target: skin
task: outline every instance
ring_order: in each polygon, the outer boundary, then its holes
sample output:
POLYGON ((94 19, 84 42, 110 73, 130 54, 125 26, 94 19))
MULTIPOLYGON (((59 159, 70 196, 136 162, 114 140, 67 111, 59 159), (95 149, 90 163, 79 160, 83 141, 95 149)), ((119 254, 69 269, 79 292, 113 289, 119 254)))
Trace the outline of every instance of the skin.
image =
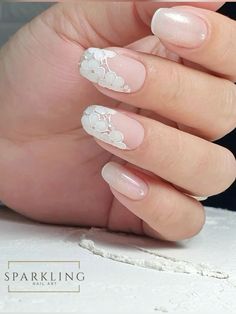
MULTIPOLYGON (((112 230, 126 231, 171 240, 176 240, 192 236, 200 230, 204 222, 204 212, 200 203, 185 195, 181 191, 217 193, 230 185, 235 177, 235 161, 231 153, 221 148, 215 148, 217 162, 227 159, 227 173, 218 179, 224 181, 222 185, 216 185, 217 192, 202 190, 191 182, 186 182, 186 178, 179 178, 176 173, 169 173, 169 177, 175 178, 172 185, 158 178, 158 170, 153 176, 139 170, 148 170, 144 159, 137 163, 139 152, 132 152, 132 159, 105 144, 98 144, 82 130, 80 120, 82 112, 90 103, 98 103, 109 106, 124 107, 124 103, 134 104, 127 96, 115 95, 116 100, 110 98, 111 94, 97 89, 89 82, 79 76, 76 66, 84 49, 90 47, 129 46, 130 49, 157 54, 163 53, 170 58, 169 49, 164 48, 162 43, 150 44, 148 38, 138 40, 150 34, 150 20, 155 10, 162 5, 157 3, 106 3, 81 1, 77 3, 58 4, 28 24, 13 37, 0 51, 0 171, 1 175, 0 190, 0 199, 11 208, 24 215, 41 222, 72 225, 106 227, 112 230), (146 179, 150 185, 150 196, 145 203, 134 204, 128 199, 111 190, 101 177, 100 172, 103 165, 110 160, 137 165, 136 169, 126 164, 146 179), (176 182, 180 187, 174 188, 176 182), (149 210, 142 211, 143 206, 149 210), (166 199, 171 200, 167 205, 166 199)), ((139 117, 149 128, 153 122, 153 128, 164 127, 159 121, 179 128, 179 124, 168 117, 163 117, 157 112, 153 113, 146 107, 139 117)), ((233 127, 234 122, 224 127, 224 132, 215 129, 215 134, 209 134, 200 125, 196 135, 203 134, 207 137, 222 136, 233 127)), ((181 57, 195 62, 196 56, 183 50, 177 50, 181 57)), ((217 49, 220 39, 215 38, 214 54, 220 56, 222 52, 217 49)), ((216 9, 222 4, 208 3, 201 6, 211 9, 216 9)), ((203 151, 206 152, 211 143, 199 138, 199 145, 206 145, 203 151)), ((211 181, 215 175, 211 174, 199 179, 211 181)), ((194 141, 194 135, 184 133, 185 138, 194 141)), ((223 26, 228 25, 229 21, 222 17, 223 26)), ((207 66, 207 61, 196 60, 200 64, 207 66)), ((145 62, 149 62, 155 56, 148 56, 145 62)), ((212 23, 215 23, 215 15, 211 13, 212 23)), ((206 46, 201 56, 211 48, 206 46)), ((222 72, 213 66, 208 69, 222 72)), ((225 74, 236 77, 229 71, 225 74)), ((148 91, 142 91, 143 98, 148 91)), ((198 171, 202 170, 200 161, 198 171)), ((176 47, 167 47, 174 51, 176 47)))

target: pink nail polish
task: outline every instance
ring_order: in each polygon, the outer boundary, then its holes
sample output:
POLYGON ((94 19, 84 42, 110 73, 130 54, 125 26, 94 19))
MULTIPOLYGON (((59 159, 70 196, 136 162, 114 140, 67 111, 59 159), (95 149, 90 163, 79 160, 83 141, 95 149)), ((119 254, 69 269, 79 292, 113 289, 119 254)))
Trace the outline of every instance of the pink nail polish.
POLYGON ((135 59, 119 53, 117 51, 113 50, 94 48, 88 48, 84 53, 81 59, 80 64, 80 74, 87 79, 92 82, 106 88, 119 92, 129 93, 137 91, 141 88, 145 80, 146 74, 146 69, 142 63, 135 59))
POLYGON ((206 22, 198 14, 194 14, 194 10, 187 10, 176 7, 177 8, 162 8, 157 10, 154 15, 152 19, 151 26, 152 32, 156 35, 161 39, 178 46, 189 48, 196 48, 200 46, 204 41, 207 37, 208 32, 208 28, 206 22))
POLYGON ((143 199, 146 195, 148 191, 148 187, 146 183, 144 181, 134 174, 129 170, 122 166, 118 164, 113 162, 109 162, 103 167, 102 171, 102 175, 104 179, 109 185, 120 193, 133 200, 139 200, 143 199))
POLYGON ((87 133, 97 138, 98 139, 114 146, 121 149, 134 149, 138 147, 142 142, 144 137, 144 129, 141 123, 125 114, 114 109, 98 105, 91 105, 85 110, 81 119, 82 126, 87 133))

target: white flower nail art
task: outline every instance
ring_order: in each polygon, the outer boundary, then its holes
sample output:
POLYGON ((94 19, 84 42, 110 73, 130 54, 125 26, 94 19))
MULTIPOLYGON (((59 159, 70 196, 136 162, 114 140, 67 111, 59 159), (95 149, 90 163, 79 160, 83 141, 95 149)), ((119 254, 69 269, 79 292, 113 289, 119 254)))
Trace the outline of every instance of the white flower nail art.
POLYGON ((84 112, 81 121, 83 127, 87 133, 107 143, 117 147, 121 149, 126 149, 127 145, 123 142, 124 140, 124 136, 122 132, 118 130, 116 130, 112 124, 111 116, 117 113, 115 110, 106 107, 95 105, 90 105, 84 112))
POLYGON ((108 61, 107 63, 108 58, 114 58, 117 54, 116 52, 104 49, 92 48, 88 48, 84 53, 81 59, 80 66, 80 74, 89 80, 103 87, 116 91, 129 93, 131 91, 129 86, 125 83, 124 79, 109 68, 108 61))

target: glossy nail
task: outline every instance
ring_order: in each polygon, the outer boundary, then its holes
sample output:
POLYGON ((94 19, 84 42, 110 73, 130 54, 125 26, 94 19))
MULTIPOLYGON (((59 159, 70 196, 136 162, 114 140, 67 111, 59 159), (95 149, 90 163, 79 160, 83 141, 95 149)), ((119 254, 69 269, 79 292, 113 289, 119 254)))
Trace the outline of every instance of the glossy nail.
POLYGON ((200 46, 204 41, 207 37, 208 32, 208 28, 206 22, 198 15, 194 13, 194 10, 187 10, 179 8, 161 8, 156 11, 152 19, 151 26, 152 32, 156 35, 161 39, 178 46, 189 48, 196 48, 200 46))
POLYGON ((145 81, 146 71, 144 65, 140 62, 135 59, 108 49, 88 48, 84 53, 81 59, 80 64, 80 74, 87 79, 92 82, 106 88, 119 92, 129 93, 134 92, 140 89, 145 81))
POLYGON ((98 105, 91 105, 85 110, 81 119, 82 126, 87 133, 95 137, 100 140, 112 145, 121 149, 133 149, 137 147, 142 143, 144 135, 144 130, 142 125, 136 120, 123 113, 120 112, 114 109, 98 105))
POLYGON ((148 187, 146 183, 144 181, 134 174, 129 170, 122 166, 118 164, 113 162, 109 162, 103 167, 102 172, 102 176, 107 183, 113 188, 120 193, 133 200, 139 200, 143 199, 146 195, 148 191, 148 187))

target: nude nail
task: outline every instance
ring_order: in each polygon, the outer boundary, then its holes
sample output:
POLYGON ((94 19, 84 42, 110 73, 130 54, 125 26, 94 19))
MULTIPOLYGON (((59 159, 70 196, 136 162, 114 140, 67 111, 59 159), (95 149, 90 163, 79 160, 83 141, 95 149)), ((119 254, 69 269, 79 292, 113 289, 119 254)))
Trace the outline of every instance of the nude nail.
POLYGON ((145 81, 146 71, 144 66, 142 63, 135 59, 119 53, 116 51, 107 49, 89 48, 84 53, 80 61, 80 74, 87 79, 92 82, 106 88, 119 92, 129 93, 134 92, 140 89, 145 81))
POLYGON ((86 132, 91 135, 98 139, 121 149, 133 149, 137 147, 142 143, 144 136, 144 129, 141 123, 125 114, 114 109, 98 105, 90 105, 84 112, 82 116, 81 121, 83 127, 86 132))
POLYGON ((202 44, 207 37, 208 32, 208 28, 206 22, 198 15, 194 13, 194 10, 187 10, 179 8, 161 8, 156 11, 152 19, 151 26, 152 32, 156 35, 161 39, 175 45, 188 48, 196 48, 202 44))
POLYGON ((134 174, 129 170, 122 166, 113 162, 109 162, 103 167, 102 172, 102 176, 107 183, 113 188, 120 193, 133 200, 139 200, 143 199, 146 195, 148 191, 148 187, 146 183, 140 178, 134 174))

